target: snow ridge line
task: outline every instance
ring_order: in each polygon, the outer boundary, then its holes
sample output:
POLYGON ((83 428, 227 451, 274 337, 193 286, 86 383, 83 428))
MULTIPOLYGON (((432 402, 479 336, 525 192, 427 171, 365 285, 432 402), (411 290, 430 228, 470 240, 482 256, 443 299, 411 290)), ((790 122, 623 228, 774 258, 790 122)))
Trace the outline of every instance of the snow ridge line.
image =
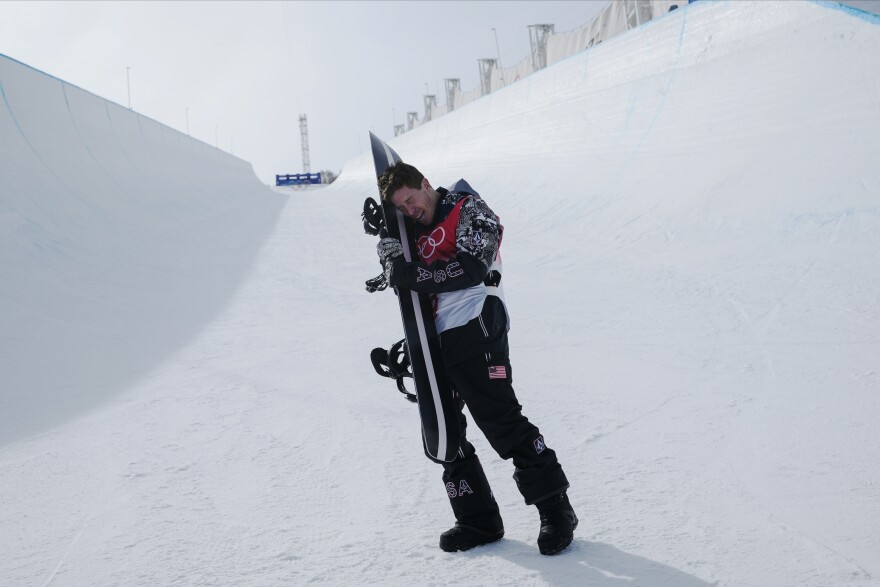
POLYGON ((832 0, 810 0, 814 3, 829 9, 840 11, 875 25, 880 25, 880 15, 865 11, 855 7, 839 3, 832 0))

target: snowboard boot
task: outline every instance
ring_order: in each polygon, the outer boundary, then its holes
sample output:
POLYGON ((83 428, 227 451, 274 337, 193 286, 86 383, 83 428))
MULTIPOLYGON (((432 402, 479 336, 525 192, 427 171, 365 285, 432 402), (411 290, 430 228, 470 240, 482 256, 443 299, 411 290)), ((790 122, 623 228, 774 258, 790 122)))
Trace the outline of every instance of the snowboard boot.
POLYGON ((570 545, 573 539, 573 533, 578 524, 578 519, 573 510, 566 493, 562 493, 537 503, 541 524, 539 535, 537 540, 540 553, 544 555, 553 555, 562 551, 570 545))
POLYGON ((503 522, 496 502, 477 456, 473 454, 468 457, 448 463, 444 463, 444 471, 443 480, 456 521, 454 527, 441 534, 439 544, 441 549, 447 552, 468 550, 476 546, 497 541, 504 536, 503 522))
POLYGON ((440 535, 440 547, 443 551, 448 552, 465 551, 480 545, 491 543, 500 540, 504 534, 503 528, 495 532, 482 530, 463 524, 457 521, 453 527, 440 535))

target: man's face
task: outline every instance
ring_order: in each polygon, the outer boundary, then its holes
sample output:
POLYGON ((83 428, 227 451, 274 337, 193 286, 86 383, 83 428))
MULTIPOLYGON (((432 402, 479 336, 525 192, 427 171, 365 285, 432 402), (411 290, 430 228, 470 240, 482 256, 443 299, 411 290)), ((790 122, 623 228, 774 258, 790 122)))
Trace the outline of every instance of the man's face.
POLYGON ((426 179, 423 179, 421 189, 416 189, 410 188, 405 186, 397 190, 390 198, 391 203, 406 216, 424 225, 430 225, 433 219, 436 203, 434 199, 430 197, 431 189, 426 179))

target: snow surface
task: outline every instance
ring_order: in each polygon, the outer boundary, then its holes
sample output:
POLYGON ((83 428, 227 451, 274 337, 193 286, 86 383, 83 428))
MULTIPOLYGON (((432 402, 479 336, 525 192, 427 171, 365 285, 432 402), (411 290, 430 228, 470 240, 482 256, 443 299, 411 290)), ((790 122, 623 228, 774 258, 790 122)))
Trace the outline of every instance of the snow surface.
POLYGON ((20 64, 0 58, 1 297, 0 585, 486 585, 695 586, 880 585, 880 206, 880 19, 830 3, 697 2, 530 77, 391 142, 396 151, 441 185, 466 176, 502 218, 515 385, 526 412, 557 451, 572 483, 571 497, 581 520, 574 545, 562 556, 542 558, 536 550, 537 514, 516 492, 510 463, 499 460, 479 433, 471 432, 506 520, 505 540, 466 553, 446 554, 437 549, 438 534, 452 522, 438 467, 422 456, 416 410, 371 369, 368 352, 398 340, 401 331, 393 294, 366 294, 361 283, 378 272, 371 239, 360 231, 362 198, 374 192, 367 155, 352 160, 332 186, 284 197, 259 184, 246 163, 20 64))

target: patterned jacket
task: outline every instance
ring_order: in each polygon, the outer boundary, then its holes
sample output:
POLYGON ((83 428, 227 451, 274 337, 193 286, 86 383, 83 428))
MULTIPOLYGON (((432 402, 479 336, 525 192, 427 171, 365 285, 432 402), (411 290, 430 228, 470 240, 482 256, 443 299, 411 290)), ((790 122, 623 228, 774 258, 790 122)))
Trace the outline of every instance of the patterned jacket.
POLYGON ((500 282, 502 270, 499 252, 504 228, 495 214, 466 181, 460 180, 448 189, 439 188, 440 198, 435 212, 433 225, 427 226, 417 225, 415 239, 420 261, 408 263, 402 261, 395 264, 391 273, 390 284, 397 287, 431 294, 437 330, 441 333, 462 327, 473 321, 487 340, 504 340, 504 345, 496 350, 506 352, 507 319, 500 282), (485 304, 488 296, 496 296, 492 304, 485 304), (482 316, 486 309, 492 309, 492 316, 482 316), (500 311, 504 316, 494 316, 500 311))

